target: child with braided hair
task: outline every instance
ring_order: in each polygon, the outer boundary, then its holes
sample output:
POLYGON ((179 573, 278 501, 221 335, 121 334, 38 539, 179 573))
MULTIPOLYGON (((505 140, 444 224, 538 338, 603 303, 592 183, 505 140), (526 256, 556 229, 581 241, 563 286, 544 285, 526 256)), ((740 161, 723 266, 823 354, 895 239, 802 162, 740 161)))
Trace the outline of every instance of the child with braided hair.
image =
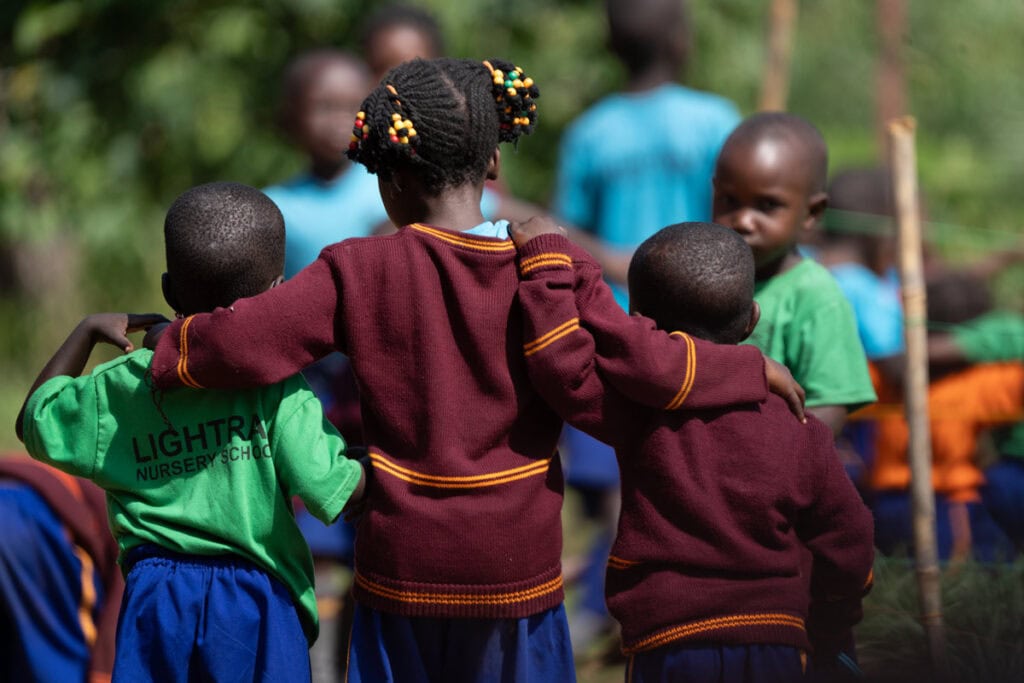
MULTIPOLYGON (((366 98, 354 123, 349 156, 375 173, 390 219, 401 228, 393 235, 349 239, 325 248, 316 261, 267 294, 235 302, 233 306, 176 321, 146 343, 155 347, 152 375, 158 389, 251 386, 276 382, 336 349, 349 356, 358 382, 371 475, 356 534, 353 624, 347 658, 347 681, 572 681, 575 677, 564 609, 560 563, 563 478, 555 448, 562 422, 529 383, 521 342, 522 321, 514 306, 519 270, 507 223, 485 221, 479 207, 485 179, 499 174, 499 142, 513 142, 534 128, 539 91, 522 69, 501 60, 413 60, 394 68, 366 98)), ((794 389, 755 349, 686 342, 655 330, 651 321, 623 316, 610 323, 623 339, 597 355, 603 371, 646 405, 695 407, 762 400, 770 383, 781 391, 794 389)), ((579 293, 582 308, 604 291, 583 288, 579 293)), ((545 261, 541 258, 519 266, 527 271, 545 261)))

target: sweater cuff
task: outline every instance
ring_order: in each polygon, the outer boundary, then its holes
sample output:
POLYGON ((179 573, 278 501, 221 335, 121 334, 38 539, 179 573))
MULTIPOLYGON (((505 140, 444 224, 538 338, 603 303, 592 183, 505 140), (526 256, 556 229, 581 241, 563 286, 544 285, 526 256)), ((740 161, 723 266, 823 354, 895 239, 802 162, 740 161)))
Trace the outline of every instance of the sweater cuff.
POLYGON ((519 248, 519 271, 521 277, 528 277, 535 273, 547 270, 558 269, 573 270, 572 243, 565 237, 559 234, 550 233, 540 235, 530 240, 526 244, 519 248))
POLYGON ((185 385, 178 371, 181 356, 178 342, 184 320, 178 319, 164 329, 155 346, 150 369, 154 385, 157 389, 164 390, 174 388, 185 385))

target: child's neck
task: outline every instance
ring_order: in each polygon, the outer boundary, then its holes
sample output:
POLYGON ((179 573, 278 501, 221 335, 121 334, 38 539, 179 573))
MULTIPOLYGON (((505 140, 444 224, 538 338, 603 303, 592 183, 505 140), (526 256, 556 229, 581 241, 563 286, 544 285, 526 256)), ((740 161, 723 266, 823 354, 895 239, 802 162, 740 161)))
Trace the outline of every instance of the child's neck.
POLYGON ((469 230, 486 221, 480 210, 482 187, 468 184, 453 188, 446 188, 437 196, 422 196, 422 206, 417 213, 423 217, 409 222, 420 222, 459 231, 469 230))
POLYGON ((624 89, 628 92, 638 93, 648 91, 670 82, 675 82, 677 70, 674 66, 663 63, 656 63, 630 74, 624 89))
POLYGON ((310 166, 310 174, 319 181, 326 182, 330 182, 335 180, 341 176, 349 168, 351 162, 343 156, 341 160, 333 160, 313 159, 310 166))
POLYGON ((802 261, 803 257, 795 246, 782 257, 772 262, 756 268, 755 271, 755 282, 762 282, 785 273, 792 269, 802 261))

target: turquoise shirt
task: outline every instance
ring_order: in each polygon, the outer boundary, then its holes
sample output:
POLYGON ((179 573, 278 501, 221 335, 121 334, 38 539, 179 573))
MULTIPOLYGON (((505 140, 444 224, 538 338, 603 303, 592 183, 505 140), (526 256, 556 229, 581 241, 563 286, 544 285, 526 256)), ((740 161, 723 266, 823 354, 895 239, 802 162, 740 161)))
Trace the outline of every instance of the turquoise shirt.
POLYGON ((754 297, 761 309, 760 320, 750 338, 745 342, 757 346, 768 356, 786 366, 806 391, 806 406, 845 405, 850 411, 877 400, 870 377, 865 353, 860 341, 852 310, 834 279, 824 267, 810 259, 805 259, 791 269, 775 277, 756 283, 754 297))
MULTIPOLYGON (((611 246, 630 250, 668 224, 711 219, 712 180, 716 159, 723 142, 741 119, 734 105, 724 98, 671 83, 641 93, 616 93, 604 98, 576 119, 564 134, 561 145, 554 210, 564 220, 601 238, 611 246)), ((625 291, 616 287, 616 298, 625 305, 625 291)))

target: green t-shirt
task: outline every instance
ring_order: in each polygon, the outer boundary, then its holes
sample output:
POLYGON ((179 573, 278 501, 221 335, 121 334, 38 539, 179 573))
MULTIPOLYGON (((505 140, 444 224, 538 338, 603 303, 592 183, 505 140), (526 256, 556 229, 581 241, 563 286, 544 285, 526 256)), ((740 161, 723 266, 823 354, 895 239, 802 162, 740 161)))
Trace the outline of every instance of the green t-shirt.
POLYGON ((761 309, 760 320, 750 338, 745 342, 757 346, 768 356, 786 366, 806 391, 806 406, 845 405, 850 411, 877 400, 869 375, 865 353, 860 341, 852 309, 833 278, 824 267, 809 259, 805 259, 787 272, 756 284, 754 297, 761 309))
MULTIPOLYGON (((953 338, 969 362, 976 363, 1015 361, 1024 361, 1024 316, 1011 311, 993 311, 954 329, 953 338)), ((997 448, 1002 455, 1024 458, 1024 422, 994 430, 994 436, 997 448)))
POLYGON ((344 458, 345 442, 324 417, 320 403, 299 375, 265 388, 243 391, 193 390, 185 388, 156 394, 147 375, 153 352, 142 349, 96 367, 91 374, 76 378, 61 375, 46 382, 32 394, 25 409, 24 442, 31 455, 68 473, 93 480, 107 492, 108 520, 119 544, 121 561, 129 549, 148 542, 175 552, 196 555, 234 554, 252 561, 283 582, 295 599, 306 636, 312 643, 318 631, 311 553, 295 522, 290 498, 297 495, 314 515, 326 523, 336 519, 360 479, 360 463, 344 458))

